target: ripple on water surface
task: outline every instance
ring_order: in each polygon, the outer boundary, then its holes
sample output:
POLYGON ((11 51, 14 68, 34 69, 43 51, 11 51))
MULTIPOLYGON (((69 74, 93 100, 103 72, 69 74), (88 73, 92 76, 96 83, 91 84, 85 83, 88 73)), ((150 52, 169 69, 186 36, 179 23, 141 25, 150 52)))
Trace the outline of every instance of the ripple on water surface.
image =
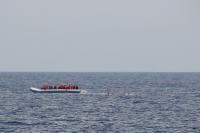
POLYGON ((68 132, 95 131, 104 132, 108 131, 115 132, 119 131, 120 132, 200 132, 200 73, 0 73, 0 128, 0 132, 63 132, 70 131, 68 132), (74 84, 79 84, 83 89, 87 90, 87 93, 81 94, 40 94, 33 93, 28 89, 32 86, 40 86, 44 84, 61 84, 66 82, 74 84), (107 90, 109 90, 112 95, 107 96, 107 90))

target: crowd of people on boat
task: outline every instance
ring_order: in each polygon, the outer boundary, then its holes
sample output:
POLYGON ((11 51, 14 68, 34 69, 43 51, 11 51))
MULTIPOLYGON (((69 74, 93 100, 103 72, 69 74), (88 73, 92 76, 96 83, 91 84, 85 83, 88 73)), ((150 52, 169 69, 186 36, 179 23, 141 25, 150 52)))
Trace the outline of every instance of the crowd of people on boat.
POLYGON ((80 88, 76 85, 57 85, 53 86, 46 85, 44 86, 43 86, 40 88, 44 90, 49 89, 78 89, 80 88))

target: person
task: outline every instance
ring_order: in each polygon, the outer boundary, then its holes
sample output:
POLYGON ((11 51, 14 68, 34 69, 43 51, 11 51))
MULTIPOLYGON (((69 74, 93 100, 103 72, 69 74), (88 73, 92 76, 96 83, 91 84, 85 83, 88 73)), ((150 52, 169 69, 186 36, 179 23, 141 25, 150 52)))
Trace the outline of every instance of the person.
POLYGON ((78 89, 78 86, 76 84, 75 88, 78 89))
POLYGON ((46 85, 44 86, 43 86, 40 88, 45 90, 48 89, 48 86, 46 85))
POLYGON ((108 88, 107 90, 107 96, 111 96, 112 95, 109 90, 108 88))

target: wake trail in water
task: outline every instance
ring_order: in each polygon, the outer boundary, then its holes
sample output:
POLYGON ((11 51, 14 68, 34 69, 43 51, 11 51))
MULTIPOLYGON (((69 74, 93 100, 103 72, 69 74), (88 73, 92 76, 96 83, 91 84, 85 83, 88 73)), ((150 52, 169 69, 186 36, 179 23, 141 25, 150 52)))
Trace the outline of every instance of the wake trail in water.
POLYGON ((105 95, 109 95, 106 93, 93 93, 89 92, 83 93, 82 92, 79 94, 84 95, 101 95, 99 96, 103 95, 101 96, 105 95))
MULTIPOLYGON (((106 92, 98 92, 100 93, 96 92, 89 92, 85 90, 82 90, 80 94, 82 95, 86 95, 97 96, 110 96, 114 95, 114 93, 106 92)), ((122 96, 135 96, 135 93, 121 93, 123 94, 119 94, 122 96)))

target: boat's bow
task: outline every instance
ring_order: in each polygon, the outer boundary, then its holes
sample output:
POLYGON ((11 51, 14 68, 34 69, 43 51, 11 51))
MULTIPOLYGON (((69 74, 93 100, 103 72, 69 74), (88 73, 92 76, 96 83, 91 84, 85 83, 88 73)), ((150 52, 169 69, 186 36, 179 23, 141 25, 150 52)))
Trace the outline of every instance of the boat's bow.
POLYGON ((32 87, 29 89, 33 92, 41 92, 41 89, 33 87, 32 87))

